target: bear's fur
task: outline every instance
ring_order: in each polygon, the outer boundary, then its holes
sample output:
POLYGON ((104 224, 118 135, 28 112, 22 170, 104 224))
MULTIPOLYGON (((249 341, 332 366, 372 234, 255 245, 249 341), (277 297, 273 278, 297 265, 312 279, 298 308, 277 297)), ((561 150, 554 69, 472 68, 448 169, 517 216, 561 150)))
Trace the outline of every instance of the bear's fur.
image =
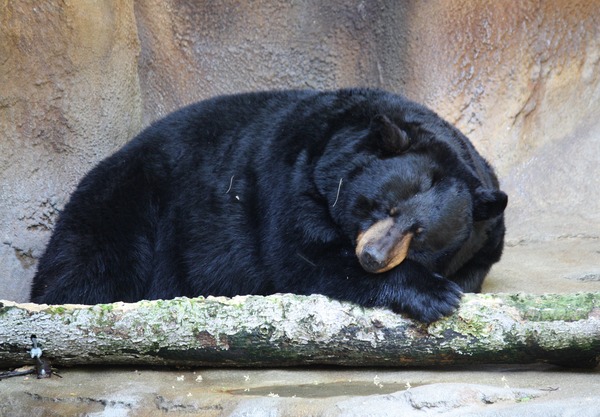
POLYGON ((479 291, 485 275, 502 254, 504 231, 503 213, 507 200, 492 170, 464 135, 431 111, 400 96, 372 89, 346 89, 328 92, 304 91, 261 92, 219 97, 188 106, 153 124, 120 150, 97 165, 80 183, 62 212, 35 275, 31 294, 33 302, 90 304, 203 295, 228 296, 285 292, 300 294, 317 293, 367 306, 383 306, 429 323, 456 309, 463 291, 479 291))

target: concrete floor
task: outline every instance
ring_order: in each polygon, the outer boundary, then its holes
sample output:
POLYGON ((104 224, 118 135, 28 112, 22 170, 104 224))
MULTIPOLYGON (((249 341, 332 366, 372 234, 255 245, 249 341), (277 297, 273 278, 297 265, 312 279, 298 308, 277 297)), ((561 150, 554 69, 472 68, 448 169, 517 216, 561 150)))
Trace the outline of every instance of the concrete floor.
POLYGON ((521 292, 538 294, 545 293, 558 293, 600 291, 600 238, 566 238, 557 240, 520 243, 507 243, 501 261, 495 265, 484 283, 483 292, 521 292))

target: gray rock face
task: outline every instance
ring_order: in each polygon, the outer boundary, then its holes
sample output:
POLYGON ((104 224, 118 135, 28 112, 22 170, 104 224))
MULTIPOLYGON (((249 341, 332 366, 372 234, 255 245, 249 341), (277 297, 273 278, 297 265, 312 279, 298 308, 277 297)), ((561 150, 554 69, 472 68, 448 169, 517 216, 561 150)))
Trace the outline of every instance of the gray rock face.
POLYGON ((381 86, 427 104, 470 136, 480 151, 493 162, 510 197, 507 215, 509 244, 558 239, 598 239, 600 235, 600 189, 597 185, 600 138, 600 28, 594 18, 600 13, 600 3, 567 1, 476 4, 462 0, 432 3, 318 2, 289 3, 258 0, 250 4, 119 0, 56 5, 31 0, 7 3, 0 14, 0 154, 0 298, 26 302, 31 277, 58 214, 77 182, 94 164, 127 141, 151 121, 184 104, 218 94, 270 88, 330 88, 355 85, 381 86))
POLYGON ((75 4, 40 3, 35 0, 3 5, 0 17, 0 144, 0 299, 28 300, 30 280, 34 273, 36 260, 41 254, 59 212, 76 183, 92 165, 119 147, 141 128, 141 104, 137 60, 139 45, 132 3, 125 1, 112 1, 100 3, 86 1, 75 4))

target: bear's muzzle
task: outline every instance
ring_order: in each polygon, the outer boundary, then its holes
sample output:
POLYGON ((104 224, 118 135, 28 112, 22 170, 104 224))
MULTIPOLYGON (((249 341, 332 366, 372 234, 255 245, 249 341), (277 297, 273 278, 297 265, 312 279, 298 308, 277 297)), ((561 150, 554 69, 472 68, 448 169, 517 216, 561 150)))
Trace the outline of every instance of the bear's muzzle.
POLYGON ((396 226, 393 218, 386 218, 375 223, 365 231, 358 234, 356 248, 355 252, 361 265, 365 271, 373 273, 380 273, 388 271, 403 262, 407 255, 414 232, 403 230, 396 226))

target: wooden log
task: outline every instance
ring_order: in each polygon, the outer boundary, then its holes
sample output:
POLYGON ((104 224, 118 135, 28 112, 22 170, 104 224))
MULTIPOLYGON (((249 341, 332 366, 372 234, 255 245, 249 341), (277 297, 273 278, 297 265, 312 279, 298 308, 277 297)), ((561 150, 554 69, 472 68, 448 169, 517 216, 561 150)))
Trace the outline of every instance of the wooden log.
POLYGON ((288 294, 266 296, 217 297, 147 301, 89 306, 75 305, 52 306, 0 301, 0 367, 12 367, 30 363, 30 335, 35 334, 43 350, 43 357, 60 366, 87 365, 169 365, 192 366, 286 366, 315 364, 354 366, 412 366, 487 363, 525 363, 541 361, 586 367, 596 366, 600 357, 600 292, 555 295, 495 294, 465 295, 459 310, 453 315, 427 326, 384 309, 368 309, 316 295, 307 297, 288 294))

